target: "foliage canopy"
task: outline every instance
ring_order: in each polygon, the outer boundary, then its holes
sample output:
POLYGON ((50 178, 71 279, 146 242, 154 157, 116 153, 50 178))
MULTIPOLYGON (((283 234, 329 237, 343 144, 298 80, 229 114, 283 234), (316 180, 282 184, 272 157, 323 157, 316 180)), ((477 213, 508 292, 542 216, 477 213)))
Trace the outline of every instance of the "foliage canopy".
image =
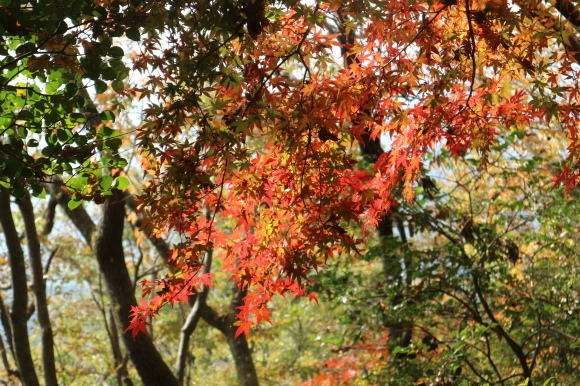
MULTIPOLYGON (((427 215, 415 205, 417 188, 431 190, 426 173, 437 170, 427 158, 438 152, 460 158, 475 153, 480 170, 498 166, 493 151, 515 152, 532 135, 547 143, 556 132, 566 137, 566 161, 552 166, 547 177, 571 190, 580 178, 578 86, 580 47, 574 29, 580 22, 573 2, 528 0, 329 1, 205 0, 139 1, 49 1, 0 0, 0 134, 0 184, 16 197, 45 196, 47 184, 61 183, 72 195, 70 210, 86 200, 114 207, 129 184, 121 145, 134 142, 145 178, 135 206, 145 215, 140 227, 155 238, 178 234, 167 260, 169 271, 164 278, 142 281, 145 300, 131 308, 130 332, 135 339, 164 305, 184 301, 211 285, 212 276, 203 260, 214 253, 244 298, 238 307, 237 336, 272 317, 268 305, 274 295, 315 296, 311 274, 327 267, 329 260, 344 255, 361 256, 373 231, 385 237, 394 213, 404 211, 419 222, 422 229, 445 229, 433 221, 418 221, 427 215), (137 129, 120 130, 113 122, 138 102, 146 105, 137 129)), ((465 234, 441 233, 451 242, 429 252, 431 256, 442 253, 440 269, 454 270, 457 278, 477 287, 497 285, 474 271, 475 256, 456 246, 461 237, 484 255, 490 243, 502 244, 504 258, 514 258, 513 241, 494 228, 481 225, 479 244, 465 234)), ((472 234, 477 210, 452 208, 440 218, 453 218, 472 234)), ((534 167, 533 159, 520 170, 534 167)))
MULTIPOLYGON (((168 227, 182 233, 185 241, 176 247, 172 260, 175 269, 194 274, 202 252, 210 248, 220 250, 233 279, 249 291, 241 315, 240 331, 249 331, 251 314, 257 323, 270 317, 266 304, 273 294, 304 294, 308 271, 324 266, 327 259, 337 253, 357 253, 362 243, 343 228, 346 224, 359 223, 368 231, 378 224, 393 202, 396 189, 409 201, 423 172, 422 161, 427 152, 442 146, 458 157, 471 148, 483 154, 481 167, 486 167, 489 150, 515 129, 526 135, 532 128, 548 124, 556 126, 570 138, 568 164, 557 171, 557 180, 572 188, 576 180, 577 89, 565 79, 576 79, 575 38, 555 8, 536 2, 481 1, 451 2, 330 2, 315 3, 249 1, 245 2, 201 2, 159 11, 182 29, 154 23, 144 45, 147 49, 135 66, 146 74, 152 67, 158 71, 139 91, 148 96, 154 95, 165 103, 152 104, 138 137, 146 171, 153 176, 140 199, 154 232, 163 233, 168 227), (215 218, 237 225, 231 233, 225 234, 215 227, 215 218), (359 163, 352 147, 359 142, 368 163, 359 163), (205 206, 216 213, 209 222, 199 215, 205 206), (388 152, 381 149, 381 141, 388 141, 388 152), (160 32, 172 31, 170 38, 160 32)), ((171 289, 139 311, 149 317, 161 304, 187 292, 194 279, 187 275, 183 281, 170 280, 158 284, 171 289)))

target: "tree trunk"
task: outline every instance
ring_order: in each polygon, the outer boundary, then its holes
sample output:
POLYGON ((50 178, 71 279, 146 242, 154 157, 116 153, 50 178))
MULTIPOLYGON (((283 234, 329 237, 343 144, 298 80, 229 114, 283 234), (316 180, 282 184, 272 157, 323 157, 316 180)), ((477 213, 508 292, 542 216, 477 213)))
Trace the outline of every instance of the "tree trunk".
MULTIPOLYGON (((127 356, 124 357, 122 353, 119 339, 119 335, 112 309, 109 309, 109 315, 108 319, 110 320, 109 327, 109 336, 114 359, 118 386, 133 386, 133 383, 129 375, 127 368, 127 356)), ((107 318, 106 314, 104 317, 107 318)))
POLYGON ((8 356, 6 355, 6 351, 9 351, 13 359, 15 359, 15 354, 14 349, 12 343, 13 341, 10 323, 8 307, 4 303, 1 295, 0 297, 0 321, 4 330, 7 340, 8 348, 7 350, 4 344, 3 339, 0 335, 0 340, 2 345, 1 349, 2 353, 2 361, 8 375, 14 375, 18 379, 20 379, 20 374, 18 368, 13 369, 8 360, 8 356))
POLYGON ((140 333, 134 340, 125 330, 129 324, 129 314, 131 306, 137 305, 133 287, 125 261, 122 241, 125 212, 124 194, 116 189, 110 198, 102 205, 102 221, 97 228, 88 214, 82 206, 70 211, 67 204, 70 199, 66 193, 55 184, 47 184, 46 187, 55 198, 92 248, 99 265, 100 271, 103 275, 110 298, 116 325, 119 333, 122 337, 130 357, 144 385, 178 386, 177 380, 155 347, 150 337, 140 333))
POLYGON ((238 378, 240 385, 247 386, 255 386, 259 385, 258 379, 255 367, 253 362, 251 350, 250 350, 246 336, 243 334, 235 338, 235 334, 237 327, 232 324, 236 321, 235 314, 229 314, 226 338, 234 359, 238 378))
POLYGON ((228 316, 226 320, 227 323, 225 327, 227 331, 226 337, 235 362, 239 381, 241 385, 248 386, 253 386, 259 384, 251 353, 246 336, 242 334, 235 338, 237 327, 234 325, 238 308, 243 305, 243 299, 246 295, 246 291, 241 291, 238 287, 234 285, 233 290, 232 299, 230 303, 230 308, 228 316))
POLYGON ((243 334, 235 338, 237 327, 233 325, 236 321, 236 307, 240 306, 245 293, 234 287, 232 300, 230 304, 230 312, 223 315, 219 315, 205 303, 201 311, 202 318, 210 325, 221 331, 225 336, 229 346, 235 363, 239 384, 243 386, 258 386, 259 382, 246 336, 243 334))
MULTIPOLYGON (((13 340, 10 322, 9 317, 9 312, 8 308, 4 303, 2 296, 0 296, 0 322, 3 328, 7 339, 8 349, 12 356, 12 358, 15 358, 15 354, 14 349, 12 344, 13 340)), ((15 374, 19 377, 18 371, 15 371, 15 374)))
POLYGON ((20 208, 24 223, 29 252, 29 256, 33 279, 33 288, 35 304, 37 312, 39 326, 41 330, 42 354, 42 358, 45 386, 54 386, 58 385, 55 362, 54 349, 54 342, 46 295, 46 285, 41 255, 40 244, 36 227, 33 207, 29 196, 26 197, 17 201, 20 208))
POLYGON ((13 300, 12 309, 10 313, 10 322, 13 340, 12 345, 14 349, 17 365, 22 383, 26 386, 34 386, 39 385, 39 383, 30 350, 27 321, 28 321, 28 293, 25 260, 24 255, 13 219, 10 204, 10 196, 7 189, 0 187, 0 221, 4 234, 9 255, 13 295, 13 300))
POLYGON ((99 265, 100 271, 103 275, 110 297, 116 324, 126 346, 130 357, 138 372, 144 384, 161 386, 178 385, 177 380, 155 347, 150 337, 140 333, 133 339, 130 333, 124 333, 129 325, 129 316, 131 307, 137 304, 131 280, 126 266, 123 248, 123 230, 125 214, 125 204, 123 200, 124 196, 122 192, 114 189, 113 194, 103 205, 103 214, 101 222, 93 235, 92 246, 99 265))

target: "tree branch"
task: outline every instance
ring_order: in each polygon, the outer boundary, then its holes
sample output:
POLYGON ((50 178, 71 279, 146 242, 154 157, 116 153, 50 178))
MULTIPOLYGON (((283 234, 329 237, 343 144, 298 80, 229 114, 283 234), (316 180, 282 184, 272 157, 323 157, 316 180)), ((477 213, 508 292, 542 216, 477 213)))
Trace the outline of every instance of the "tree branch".
POLYGON ((48 183, 43 185, 61 207, 67 216, 73 223, 80 232, 88 246, 91 245, 92 237, 96 227, 90 216, 82 205, 71 211, 68 207, 68 203, 70 200, 70 196, 62 189, 60 180, 55 180, 54 183, 48 183))
POLYGON ((528 365, 525 354, 523 351, 521 346, 515 342, 507 332, 503 328, 493 313, 482 292, 478 277, 476 273, 472 273, 472 278, 477 295, 487 315, 492 322, 491 329, 497 333, 501 337, 506 340, 506 341, 520 362, 524 377, 529 378, 531 377, 531 371, 528 365))
MULTIPOLYGON (((181 329, 181 335, 178 350, 176 369, 176 376, 181 384, 183 384, 185 373, 186 360, 189 355, 189 349, 188 351, 190 336, 194 331, 202 315, 201 311, 206 301, 210 289, 204 285, 195 298, 195 302, 190 312, 186 321, 181 329)), ((204 266, 202 270, 203 275, 209 273, 211 269, 213 250, 209 250, 206 254, 203 262, 204 266)))

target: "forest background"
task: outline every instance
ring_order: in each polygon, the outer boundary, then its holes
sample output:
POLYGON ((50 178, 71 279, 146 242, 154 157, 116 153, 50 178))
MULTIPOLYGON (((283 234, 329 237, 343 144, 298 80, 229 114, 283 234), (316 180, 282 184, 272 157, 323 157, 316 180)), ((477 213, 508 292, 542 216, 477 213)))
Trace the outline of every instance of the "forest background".
POLYGON ((0 0, 0 222, 5 243, 0 249, 0 341, 1 381, 5 384, 166 384, 388 384, 421 385, 484 384, 575 384, 579 383, 578 174, 578 87, 580 14, 574 1, 502 0, 362 1, 175 0, 171 1, 48 1, 0 0))

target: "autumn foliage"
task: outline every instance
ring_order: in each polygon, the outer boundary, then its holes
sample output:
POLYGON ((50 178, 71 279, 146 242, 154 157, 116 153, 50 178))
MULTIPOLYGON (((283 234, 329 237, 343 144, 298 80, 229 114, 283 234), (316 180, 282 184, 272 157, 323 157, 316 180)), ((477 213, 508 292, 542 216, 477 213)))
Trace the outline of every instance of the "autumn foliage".
POLYGON ((578 179, 578 90, 568 80, 578 78, 574 37, 556 10, 538 1, 461 1, 391 2, 329 1, 308 5, 297 2, 248 1, 215 3, 202 2, 165 9, 152 1, 137 10, 145 15, 147 34, 141 43, 142 51, 135 59, 134 69, 143 73, 147 79, 127 92, 150 101, 145 120, 136 137, 147 182, 138 206, 148 214, 144 228, 159 237, 173 231, 180 236, 168 261, 171 271, 164 280, 143 283, 147 301, 134 308, 131 329, 137 334, 164 304, 186 299, 200 283, 209 284, 210 275, 199 275, 203 254, 213 250, 223 260, 223 268, 246 296, 239 313, 239 334, 271 318, 268 303, 275 294, 315 297, 307 273, 326 267, 327 261, 340 254, 356 255, 363 249, 363 239, 392 207, 396 191, 409 201, 423 171, 423 157, 435 148, 446 148, 456 157, 471 149, 483 155, 481 168, 486 166, 486 155, 510 129, 525 132, 538 125, 556 125, 569 137, 568 164, 557 172, 557 181, 571 188, 578 179), (159 22, 167 14, 182 28, 175 30, 159 22), (364 160, 359 156, 358 147, 363 148, 364 160), (363 230, 354 234, 353 225, 363 230), (209 208, 209 219, 202 214, 209 208))
POLYGON ((567 381, 578 373, 578 239, 579 119, 580 13, 572 0, 278 0, 50 0, 0 0, 0 225, 4 243, 0 255, 0 345, 0 378, 27 385, 88 382, 130 384, 136 376, 146 385, 181 385, 200 378, 232 359, 221 380, 255 386, 262 379, 289 378, 288 382, 336 383, 345 382, 420 384, 494 383, 567 381), (264 360, 270 351, 277 352, 280 368, 264 360))

